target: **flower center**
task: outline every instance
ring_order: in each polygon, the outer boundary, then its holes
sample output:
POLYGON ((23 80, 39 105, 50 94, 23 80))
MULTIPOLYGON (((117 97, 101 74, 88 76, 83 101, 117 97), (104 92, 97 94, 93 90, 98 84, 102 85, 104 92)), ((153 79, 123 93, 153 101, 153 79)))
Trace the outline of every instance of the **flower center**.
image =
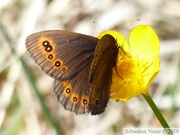
POLYGON ((128 80, 132 79, 133 78, 135 74, 134 69, 135 71, 135 65, 134 61, 128 60, 124 61, 121 63, 122 64, 118 66, 118 71, 122 78, 127 81, 128 80))
POLYGON ((122 77, 123 81, 125 81, 131 83, 131 85, 135 85, 139 84, 139 85, 143 84, 144 80, 143 81, 143 76, 145 75, 144 73, 146 68, 148 68, 146 64, 144 64, 144 62, 143 58, 141 58, 137 56, 131 56, 131 55, 127 53, 123 55, 121 60, 118 63, 117 68, 118 74, 122 77))

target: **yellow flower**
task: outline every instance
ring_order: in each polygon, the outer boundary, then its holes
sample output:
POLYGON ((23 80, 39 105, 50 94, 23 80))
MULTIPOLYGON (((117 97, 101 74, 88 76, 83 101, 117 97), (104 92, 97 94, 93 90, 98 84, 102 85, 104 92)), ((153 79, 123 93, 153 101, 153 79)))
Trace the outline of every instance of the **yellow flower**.
POLYGON ((105 31, 98 36, 99 40, 103 35, 108 34, 112 35, 116 40, 118 45, 119 47, 120 45, 117 61, 117 67, 114 68, 113 71, 111 90, 111 93, 110 98, 120 100, 126 101, 135 96, 136 96, 141 93, 146 94, 148 93, 148 88, 158 73, 160 69, 160 61, 158 57, 160 50, 160 45, 159 40, 156 34, 152 28, 150 26, 146 25, 142 25, 135 27, 131 32, 129 37, 129 41, 126 40, 124 36, 120 33, 116 31, 105 31))

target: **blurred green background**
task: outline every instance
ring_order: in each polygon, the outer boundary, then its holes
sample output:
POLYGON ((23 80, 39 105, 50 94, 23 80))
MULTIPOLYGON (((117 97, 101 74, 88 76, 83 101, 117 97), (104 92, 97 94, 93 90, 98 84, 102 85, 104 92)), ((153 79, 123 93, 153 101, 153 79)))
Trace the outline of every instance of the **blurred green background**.
POLYGON ((26 50, 25 45, 25 40, 27 36, 35 32, 46 30, 59 29, 74 31, 80 33, 96 36, 101 32, 105 30, 114 30, 122 32, 128 39, 128 35, 132 28, 137 25, 151 25, 157 33, 161 42, 161 52, 160 56, 161 62, 161 70, 157 77, 150 88, 150 94, 156 104, 171 127, 180 127, 180 37, 180 0, 88 0, 4 0, 0 0, 0 135, 54 135, 58 134, 75 135, 118 135, 123 133, 123 128, 133 127, 138 128, 157 127, 161 128, 160 124, 148 105, 141 95, 138 96, 126 102, 110 100, 108 106, 103 114, 96 116, 92 116, 89 114, 81 115, 77 115, 71 112, 65 110, 61 104, 57 102, 57 99, 53 92, 53 79, 44 74, 32 60, 26 50), (141 20, 136 22, 137 18, 141 20), (97 24, 93 24, 94 20, 97 24))

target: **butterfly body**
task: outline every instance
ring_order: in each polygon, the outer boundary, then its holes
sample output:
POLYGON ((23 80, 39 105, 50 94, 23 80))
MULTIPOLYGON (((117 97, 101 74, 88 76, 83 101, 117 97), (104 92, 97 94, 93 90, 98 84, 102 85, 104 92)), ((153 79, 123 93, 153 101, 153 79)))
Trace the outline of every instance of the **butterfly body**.
POLYGON ((99 114, 104 111, 108 101, 110 93, 110 87, 112 79, 112 70, 116 65, 116 59, 118 50, 114 39, 111 35, 106 35, 100 40, 94 37, 77 33, 70 32, 58 30, 50 30, 36 33, 29 36, 26 41, 26 46, 28 51, 35 62, 39 65, 42 70, 50 76, 55 79, 54 86, 54 91, 57 96, 58 100, 64 105, 65 109, 75 112, 78 114, 82 114, 90 111, 92 115, 99 114))

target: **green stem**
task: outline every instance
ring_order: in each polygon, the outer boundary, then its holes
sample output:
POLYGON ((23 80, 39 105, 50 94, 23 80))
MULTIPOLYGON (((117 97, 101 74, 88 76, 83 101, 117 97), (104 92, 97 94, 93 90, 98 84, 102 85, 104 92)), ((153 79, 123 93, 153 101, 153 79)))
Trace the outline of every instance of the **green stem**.
POLYGON ((142 94, 145 99, 148 103, 151 108, 156 116, 163 127, 164 128, 168 128, 167 131, 168 129, 167 133, 168 131, 168 135, 172 135, 174 134, 170 131, 169 127, 170 128, 168 124, 160 112, 156 105, 152 99, 149 94, 142 94))

